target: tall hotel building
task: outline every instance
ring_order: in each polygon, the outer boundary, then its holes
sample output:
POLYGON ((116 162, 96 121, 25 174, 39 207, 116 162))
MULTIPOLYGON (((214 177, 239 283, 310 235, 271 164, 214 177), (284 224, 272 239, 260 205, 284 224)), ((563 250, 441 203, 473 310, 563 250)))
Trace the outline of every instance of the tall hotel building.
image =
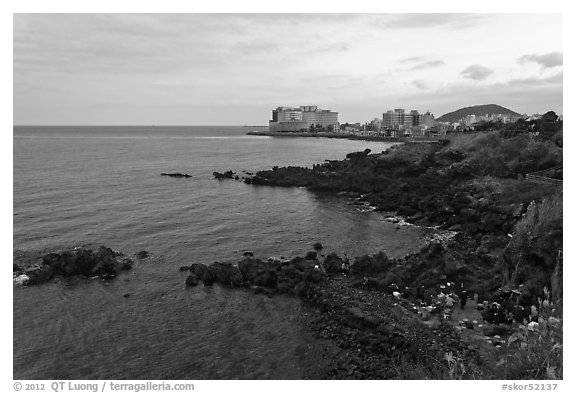
POLYGON ((411 113, 406 113, 404 109, 396 109, 383 113, 382 127, 386 129, 400 129, 423 125, 430 127, 434 124, 434 116, 428 112, 421 114, 416 110, 409 111, 411 113))
POLYGON ((312 125, 319 125, 327 129, 331 125, 334 130, 338 129, 338 112, 334 112, 329 110, 321 110, 316 106, 301 106, 297 108, 293 107, 278 107, 272 111, 272 119, 269 123, 269 127, 270 131, 283 132, 306 130, 312 125))

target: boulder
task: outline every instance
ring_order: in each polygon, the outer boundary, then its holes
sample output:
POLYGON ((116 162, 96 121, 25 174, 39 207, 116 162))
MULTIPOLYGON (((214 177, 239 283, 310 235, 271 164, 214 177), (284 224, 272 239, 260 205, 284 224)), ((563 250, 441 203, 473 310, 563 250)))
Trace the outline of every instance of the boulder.
POLYGON ((303 279, 303 272, 297 268, 293 265, 288 264, 281 267, 278 273, 277 284, 277 288, 279 292, 286 293, 291 292, 303 279))
POLYGON ((212 284, 216 279, 215 275, 213 273, 206 265, 199 263, 194 263, 189 267, 189 271, 197 277, 201 281, 206 285, 212 284))
POLYGON ((271 288, 275 287, 277 282, 277 276, 276 271, 280 264, 273 262, 266 263, 258 259, 250 258, 245 258, 238 263, 238 267, 244 279, 254 285, 271 288))
POLYGON ((390 259, 383 253, 379 253, 372 256, 365 255, 355 260, 351 267, 350 273, 354 275, 375 276, 386 272, 395 265, 394 261, 390 259))
POLYGON ((322 282, 324 280, 325 276, 324 272, 318 266, 312 269, 308 269, 303 272, 303 281, 315 284, 322 282))
POLYGON ((323 249, 323 245, 319 242, 315 243, 313 247, 315 251, 316 250, 318 251, 322 249, 323 249))
POLYGON ((213 174, 214 178, 219 180, 224 179, 233 179, 235 174, 233 171, 229 170, 223 173, 216 172, 213 172, 213 174))
POLYGON ((238 267, 244 279, 251 282, 259 275, 263 273, 267 270, 267 264, 259 259, 252 258, 250 254, 248 257, 243 259, 238 263, 238 267))
POLYGON ((49 281, 53 278, 54 274, 54 269, 50 266, 44 265, 40 266, 36 264, 35 266, 27 268, 24 273, 28 277, 27 281, 22 284, 27 285, 34 285, 49 281))
POLYGON ((306 260, 316 260, 317 258, 317 253, 314 251, 308 251, 305 257, 306 260))
POLYGON ((333 274, 342 273, 347 271, 347 264, 344 260, 334 253, 331 253, 326 257, 322 263, 325 271, 329 274, 333 274))
POLYGON ((242 275, 239 269, 235 266, 229 263, 214 262, 213 264, 209 266, 209 269, 212 273, 216 279, 216 281, 224 285, 231 286, 240 286, 244 280, 242 275))
POLYGON ((150 254, 145 250, 140 250, 136 255, 137 258, 142 259, 146 259, 148 258, 150 254))
POLYGON ((16 285, 26 285, 28 282, 30 278, 25 274, 20 274, 15 277, 14 278, 13 280, 16 285))
POLYGON ((186 286, 197 286, 198 284, 198 279, 196 275, 192 273, 190 273, 187 277, 185 282, 186 286))

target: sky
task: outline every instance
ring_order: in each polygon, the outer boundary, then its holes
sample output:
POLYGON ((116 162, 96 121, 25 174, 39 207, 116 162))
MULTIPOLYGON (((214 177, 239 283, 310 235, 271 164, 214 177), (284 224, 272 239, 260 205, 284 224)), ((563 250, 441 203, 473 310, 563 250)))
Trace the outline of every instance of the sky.
POLYGON ((339 112, 339 122, 366 122, 391 109, 430 111, 436 116, 470 105, 499 104, 520 113, 563 112, 563 51, 562 14, 13 14, 13 123, 20 125, 267 125, 274 107, 312 105, 339 112))

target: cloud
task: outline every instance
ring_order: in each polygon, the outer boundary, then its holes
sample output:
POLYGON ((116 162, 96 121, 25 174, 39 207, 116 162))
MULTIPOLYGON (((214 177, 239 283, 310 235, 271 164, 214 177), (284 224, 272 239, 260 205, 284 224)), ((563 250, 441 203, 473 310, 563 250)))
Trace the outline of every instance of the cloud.
POLYGON ((432 68, 439 67, 446 64, 445 63, 445 62, 441 60, 432 60, 434 61, 430 61, 418 64, 410 68, 410 70, 418 70, 432 68))
POLYGON ((512 86, 523 86, 527 87, 546 86, 563 85, 563 71, 553 75, 545 78, 537 78, 531 77, 533 78, 514 79, 507 82, 507 85, 512 86))
POLYGON ((418 88, 422 90, 424 90, 428 89, 428 85, 424 80, 418 79, 420 80, 415 80, 411 82, 411 84, 418 88))
POLYGON ((382 28, 425 28, 443 26, 455 28, 464 28, 471 27, 479 23, 485 18, 490 17, 485 14, 450 14, 433 13, 419 14, 416 13, 412 14, 390 14, 385 16, 387 17, 380 25, 382 28))
POLYGON ((523 56, 518 59, 518 62, 521 64, 532 62, 536 63, 543 68, 552 68, 564 65, 563 64, 563 54, 560 52, 553 52, 545 54, 540 55, 534 54, 528 54, 523 56))
POLYGON ((410 63, 414 62, 423 61, 427 59, 427 57, 423 56, 417 56, 413 57, 405 58, 398 61, 401 63, 410 63))
POLYGON ((480 65, 472 65, 461 72, 460 75, 466 78, 471 79, 476 81, 480 81, 485 79, 495 72, 491 69, 480 65))

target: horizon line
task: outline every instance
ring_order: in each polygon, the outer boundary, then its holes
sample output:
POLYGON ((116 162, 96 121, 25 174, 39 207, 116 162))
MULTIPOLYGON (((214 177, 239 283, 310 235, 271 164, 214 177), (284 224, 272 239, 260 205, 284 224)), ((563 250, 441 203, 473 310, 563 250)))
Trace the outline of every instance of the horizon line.
POLYGON ((230 125, 215 125, 193 124, 149 124, 13 124, 13 127, 268 127, 268 125, 248 125, 244 124, 230 125))

